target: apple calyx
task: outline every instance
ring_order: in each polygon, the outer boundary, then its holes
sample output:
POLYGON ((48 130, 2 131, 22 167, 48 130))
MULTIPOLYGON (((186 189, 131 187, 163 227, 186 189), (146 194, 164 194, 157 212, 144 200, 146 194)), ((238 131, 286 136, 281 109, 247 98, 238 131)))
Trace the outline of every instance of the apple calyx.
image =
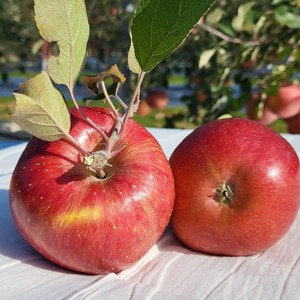
POLYGON ((231 183, 225 182, 218 186, 218 187, 214 196, 214 200, 218 203, 224 205, 229 205, 232 201, 234 197, 234 188, 231 183))

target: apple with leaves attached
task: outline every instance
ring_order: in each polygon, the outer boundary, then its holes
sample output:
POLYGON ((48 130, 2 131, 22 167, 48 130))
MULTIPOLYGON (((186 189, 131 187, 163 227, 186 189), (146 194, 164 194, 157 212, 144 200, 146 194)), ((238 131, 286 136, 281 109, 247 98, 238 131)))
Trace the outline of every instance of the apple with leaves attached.
POLYGON ((96 95, 82 99, 87 103, 95 101, 107 101, 109 109, 80 107, 75 97, 74 87, 85 62, 89 29, 84 0, 60 1, 54 7, 52 1, 34 1, 35 22, 43 39, 56 48, 47 59, 47 70, 22 83, 14 94, 17 101, 13 119, 25 130, 34 136, 28 144, 13 173, 10 189, 10 201, 12 213, 18 229, 24 237, 37 251, 56 264, 77 271, 93 274, 104 274, 110 272, 118 272, 130 266, 143 256, 160 237, 170 220, 174 201, 174 180, 169 163, 157 141, 143 128, 131 119, 140 104, 141 86, 145 75, 177 48, 200 18, 212 4, 213 0, 209 0, 199 4, 197 0, 174 3, 173 8, 179 15, 167 9, 170 3, 154 0, 142 0, 132 20, 130 30, 132 42, 128 52, 128 66, 135 75, 136 82, 129 99, 124 100, 118 95, 119 88, 126 80, 116 65, 96 75, 84 77, 86 87, 96 95), (61 94, 53 83, 66 86, 75 108, 70 113, 61 94), (149 20, 161 20, 162 13, 164 22, 154 22, 150 27, 149 20), (185 14, 189 13, 188 21, 185 14))
MULTIPOLYGON (((50 260, 64 267, 78 271, 95 274, 121 271, 141 258, 160 237, 169 221, 173 207, 174 197, 174 183, 169 164, 158 143, 150 134, 138 124, 131 120, 115 147, 122 150, 111 158, 104 169, 105 175, 101 177, 92 169, 82 162, 82 155, 74 145, 64 139, 50 143, 33 137, 22 155, 12 177, 10 195, 12 212, 18 228, 27 241, 39 252, 50 260)), ((88 124, 77 111, 73 109, 70 134, 80 142, 81 146, 91 152, 100 148, 103 140, 99 133, 88 124)), ((82 111, 107 133, 112 132, 115 120, 112 113, 103 109, 86 108, 82 111)))
POLYGON ((300 198, 299 165, 299 160, 294 150, 284 138, 270 129, 254 121, 236 118, 213 121, 197 129, 184 139, 171 155, 170 162, 174 174, 176 190, 176 197, 172 220, 173 229, 178 238, 187 246, 195 251, 223 255, 248 255, 260 252, 267 249, 280 239, 287 231, 291 225, 298 211, 300 198))

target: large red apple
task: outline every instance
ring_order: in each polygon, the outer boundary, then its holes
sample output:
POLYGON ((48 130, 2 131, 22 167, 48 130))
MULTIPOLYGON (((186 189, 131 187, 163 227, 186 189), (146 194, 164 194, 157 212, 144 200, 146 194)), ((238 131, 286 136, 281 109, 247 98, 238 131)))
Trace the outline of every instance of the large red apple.
MULTIPOLYGON (((18 228, 26 240, 39 252, 54 263, 73 270, 94 274, 103 274, 109 272, 118 272, 130 266, 143 256, 160 237, 169 221, 174 203, 174 180, 169 164, 158 142, 143 128, 134 121, 129 120, 125 130, 117 144, 122 150, 111 159, 105 170, 107 176, 103 179, 98 178, 96 174, 82 163, 82 158, 79 152, 74 146, 64 139, 51 143, 32 138, 21 157, 12 176, 10 191, 11 210, 18 228)), ((88 151, 99 150, 102 141, 99 134, 86 123, 75 109, 72 113, 72 127, 70 133, 88 151)), ((109 134, 114 126, 114 117, 109 111, 101 109, 82 108, 88 117, 109 134)))
POLYGON ((172 222, 175 234, 186 245, 195 251, 224 255, 248 255, 260 252, 271 246, 285 234, 294 220, 298 210, 300 197, 299 180, 299 160, 293 148, 281 136, 270 129, 254 121, 243 119, 234 118, 214 121, 197 129, 184 139, 172 154, 170 161, 175 180, 176 196, 172 222))

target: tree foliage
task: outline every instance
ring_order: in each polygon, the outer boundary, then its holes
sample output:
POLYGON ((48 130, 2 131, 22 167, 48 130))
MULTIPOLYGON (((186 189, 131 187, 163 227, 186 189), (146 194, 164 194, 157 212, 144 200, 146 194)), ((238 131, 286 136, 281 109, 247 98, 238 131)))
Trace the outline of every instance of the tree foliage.
MULTIPOLYGON (((277 93, 278 85, 299 81, 300 44, 300 0, 265 0, 257 1, 237 0, 218 0, 214 8, 201 20, 178 50, 165 60, 146 77, 144 87, 159 86, 167 86, 169 74, 184 66, 187 77, 191 79, 191 86, 196 89, 193 97, 185 97, 184 102, 189 107, 189 117, 197 123, 213 119, 222 114, 241 111, 255 90, 260 92, 262 101, 267 94, 277 93)), ((105 68, 117 62, 130 83, 130 77, 125 68, 130 41, 128 30, 129 23, 132 18, 134 9, 141 0, 108 0, 98 1, 86 1, 88 17, 91 29, 88 47, 89 55, 95 57, 100 64, 95 67, 95 72, 105 68)), ((9 0, 0 2, 0 64, 24 57, 33 57, 32 50, 34 43, 38 41, 39 37, 33 18, 33 0, 9 0)))
POLYGON ((276 94, 280 85, 299 82, 300 60, 300 18, 300 0, 281 0, 241 1, 220 0, 217 6, 206 15, 194 30, 187 43, 182 47, 181 58, 187 57, 186 65, 190 64, 189 71, 193 70, 193 83, 196 89, 194 96, 185 99, 189 109, 191 118, 198 122, 208 121, 226 113, 241 111, 253 94, 258 92, 262 102, 268 94, 276 94))
POLYGON ((33 1, 27 0, 9 0, 5 1, 1 1, 0 4, 0 55, 1 63, 10 63, 17 62, 21 58, 25 58, 32 55, 31 48, 32 44, 38 39, 38 32, 35 26, 33 18, 33 1))

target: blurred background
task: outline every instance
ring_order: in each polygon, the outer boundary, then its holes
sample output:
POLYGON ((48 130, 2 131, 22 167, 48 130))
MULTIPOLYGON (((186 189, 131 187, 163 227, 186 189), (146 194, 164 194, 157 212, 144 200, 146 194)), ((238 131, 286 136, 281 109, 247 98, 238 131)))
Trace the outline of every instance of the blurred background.
MULTIPOLYGON (((146 77, 142 87, 142 100, 135 119, 148 127, 184 128, 193 128, 226 114, 253 119, 280 132, 300 133, 300 49, 300 0, 283 0, 239 1, 219 0, 209 13, 201 18, 186 40, 169 58, 159 65, 146 77)), ((33 11, 33 1, 25 0, 7 0, 0 3, 0 125, 12 121, 10 116, 14 108, 13 92, 21 82, 35 75, 45 68, 47 58, 53 51, 52 46, 41 39, 35 25, 33 11)), ((123 100, 127 100, 135 82, 135 75, 130 73, 127 66, 127 57, 130 41, 128 30, 130 20, 139 1, 104 0, 100 1, 86 1, 88 17, 90 25, 90 36, 88 46, 88 56, 81 76, 75 90, 76 99, 83 105, 82 99, 90 94, 83 82, 83 75, 95 75, 116 63, 128 79, 120 91, 123 100)), ((63 87, 58 87, 68 100, 68 93, 63 87)), ((98 101, 89 105, 103 105, 98 101)))

